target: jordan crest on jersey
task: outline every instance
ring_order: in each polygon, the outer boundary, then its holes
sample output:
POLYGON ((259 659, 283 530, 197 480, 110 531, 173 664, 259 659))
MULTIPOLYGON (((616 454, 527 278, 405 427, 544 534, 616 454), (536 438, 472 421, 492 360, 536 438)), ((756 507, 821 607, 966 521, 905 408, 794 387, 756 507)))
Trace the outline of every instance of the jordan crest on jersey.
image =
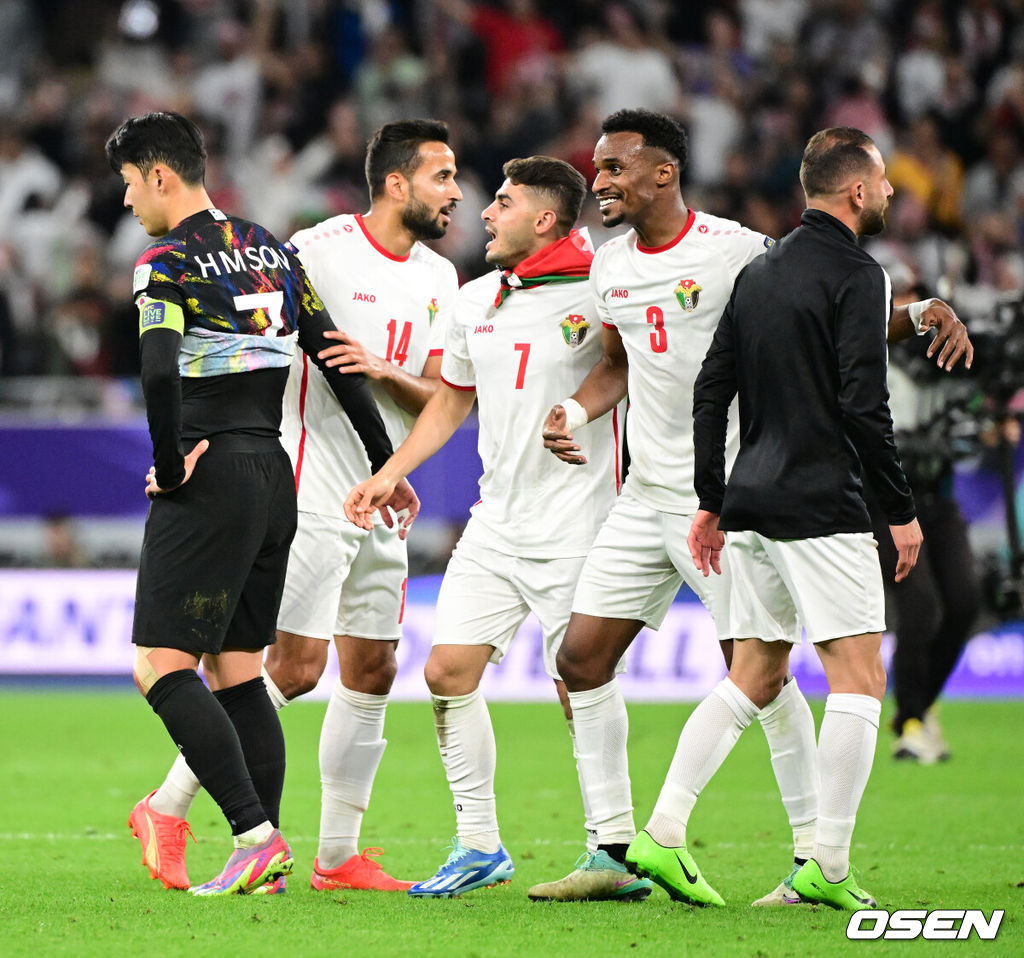
POLYGON ((574 348, 582 344, 585 339, 590 326, 589 322, 581 315, 575 314, 570 314, 560 324, 563 337, 567 345, 574 348))
POLYGON ((427 307, 429 324, 432 325, 439 309, 436 298, 432 298, 427 307))
POLYGON ((685 279, 680 281, 674 291, 677 299, 680 305, 684 311, 692 311, 698 305, 699 297, 702 287, 696 283, 695 279, 685 279))

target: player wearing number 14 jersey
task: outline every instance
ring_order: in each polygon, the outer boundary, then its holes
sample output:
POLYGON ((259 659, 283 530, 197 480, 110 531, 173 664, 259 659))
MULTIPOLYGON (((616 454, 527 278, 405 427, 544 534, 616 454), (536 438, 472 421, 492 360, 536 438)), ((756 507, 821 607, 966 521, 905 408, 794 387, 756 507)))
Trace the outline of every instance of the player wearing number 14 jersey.
MULTIPOLYGON (((490 238, 485 258, 500 269, 463 286, 446 340, 441 386, 400 448, 380 472, 351 491, 345 509, 351 520, 367 527, 374 507, 391 493, 394 482, 440 448, 469 413, 475 396, 479 406, 479 448, 484 467, 478 503, 448 565, 438 598, 434 643, 425 671, 440 751, 455 803, 457 830, 451 854, 436 874, 408 890, 414 897, 447 897, 509 880, 515 868, 500 839, 494 792, 496 751, 490 716, 478 686, 488 662, 499 662, 531 609, 543 628, 543 666, 565 696, 553 662, 567 622, 573 588, 583 559, 617 492, 617 412, 612 408, 580 431, 579 439, 591 460, 591 468, 583 473, 549 456, 535 439, 536 429, 553 400, 574 390, 601 354, 596 316, 586 280, 593 257, 586 236, 572 229, 585 196, 585 180, 566 163, 545 157, 512 160, 503 167, 507 178, 482 216, 490 238)), ((633 878, 619 865, 620 897, 641 898, 650 892, 650 883, 633 878)))

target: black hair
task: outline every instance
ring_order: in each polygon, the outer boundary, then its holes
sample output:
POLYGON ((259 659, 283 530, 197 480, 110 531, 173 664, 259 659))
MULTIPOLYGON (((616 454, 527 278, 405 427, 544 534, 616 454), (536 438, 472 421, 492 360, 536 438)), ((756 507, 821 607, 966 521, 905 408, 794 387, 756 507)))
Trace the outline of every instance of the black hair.
POLYGON ((419 147, 426 142, 449 143, 448 125, 441 121, 426 119, 397 121, 385 124, 377 130, 368 143, 365 165, 365 174, 372 199, 384 193, 386 178, 391 172, 399 172, 409 180, 420 164, 419 147))
POLYGON ((840 191, 856 177, 865 175, 871 171, 873 163, 867 149, 874 145, 872 139, 860 130, 850 127, 833 127, 814 133, 805 147, 800 169, 800 180, 807 198, 832 195, 840 191))
POLYGON ((536 155, 531 157, 511 159, 503 165, 503 174, 512 184, 527 186, 541 194, 555 205, 558 225, 567 232, 572 229, 580 215, 587 188, 586 180, 577 170, 565 161, 547 156, 536 155))
POLYGON ((113 170, 119 173, 125 164, 133 164, 146 177, 155 165, 163 163, 170 167, 187 186, 195 187, 203 185, 207 153, 201 132, 192 121, 175 112, 153 112, 127 119, 111 134, 105 145, 105 154, 113 170))
POLYGON ((641 135, 645 147, 657 148, 666 152, 678 162, 680 174, 686 165, 688 154, 688 143, 685 129, 679 121, 669 115, 638 108, 621 110, 607 116, 601 126, 602 133, 633 132, 641 135))

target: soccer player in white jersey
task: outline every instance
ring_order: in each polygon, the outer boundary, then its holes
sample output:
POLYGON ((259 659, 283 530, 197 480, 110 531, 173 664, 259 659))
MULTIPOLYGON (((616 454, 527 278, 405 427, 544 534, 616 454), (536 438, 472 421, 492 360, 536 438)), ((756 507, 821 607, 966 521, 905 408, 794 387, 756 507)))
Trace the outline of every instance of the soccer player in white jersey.
MULTIPOLYGON (((377 504, 386 500, 395 483, 441 447, 469 414, 475 397, 479 405, 479 448, 484 468, 480 483, 481 496, 446 571, 438 599, 434 643, 426 668, 439 747, 455 802, 457 831, 451 855, 436 874, 408 891, 415 897, 448 897, 511 879, 513 861, 501 843, 494 796, 496 749, 489 713, 478 686, 488 662, 498 662, 531 609, 541 621, 545 667, 565 700, 554 662, 565 629, 579 568, 616 495, 618 483, 617 410, 612 406, 576 434, 592 466, 584 474, 550 456, 531 436, 554 400, 576 389, 601 353, 596 316, 586 280, 592 259, 588 237, 573 229, 587 189, 583 177, 565 162, 545 157, 511 160, 503 167, 506 179, 482 217, 489 235, 486 258, 500 269, 462 286, 446 340, 441 386, 420 416, 408 438, 377 474, 351 491, 345 512, 365 529, 377 504)), ((609 860, 605 865, 617 875, 619 897, 640 899, 652 888, 609 860)))
MULTIPOLYGON (((728 617, 729 573, 706 579, 695 570, 685 539, 699 504, 695 491, 692 404, 694 382, 738 273, 774 241, 735 222, 688 209, 680 192, 679 175, 686 158, 686 135, 675 119, 643 110, 625 110, 607 117, 595 153, 596 178, 593 186, 606 227, 628 222, 634 229, 600 247, 590 278, 604 327, 604 357, 575 394, 552 410, 544 426, 545 445, 566 462, 587 462, 574 439, 578 426, 630 393, 628 440, 632 465, 623 489, 584 566, 557 666, 567 686, 576 732, 581 789, 595 833, 588 839, 612 857, 648 871, 675 899, 697 904, 722 904, 721 896, 704 880, 673 824, 655 813, 636 843, 626 753, 627 715, 614 667, 643 625, 658 628, 682 581, 686 581, 712 614, 727 665, 733 656, 728 617), (672 875, 645 867, 638 846, 660 842, 678 853, 672 875)), ((769 743, 773 767, 794 835, 794 868, 784 882, 754 904, 772 906, 799 902, 790 881, 814 848, 817 800, 816 744, 813 717, 791 675, 778 696, 757 713, 769 743)), ((940 328, 931 352, 941 348, 940 362, 954 363, 965 350, 963 327, 946 305, 933 300, 926 323, 940 328)), ((531 897, 561 900, 578 898, 579 872, 531 889, 531 897)), ((911 334, 905 311, 889 327, 892 342, 911 334)), ((734 415, 728 431, 727 461, 735 456, 739 434, 734 415)), ((693 805, 697 795, 687 795, 674 808, 693 805)), ((688 756, 679 751, 672 765, 685 764, 688 756)))
MULTIPOLYGON (((320 841, 310 883, 317 890, 356 889, 403 891, 413 884, 391 878, 375 859, 380 849, 358 850, 360 826, 386 742, 383 736, 386 703, 396 671, 395 649, 400 638, 407 569, 405 534, 411 516, 387 526, 379 514, 370 529, 359 529, 344 519, 344 491, 370 474, 369 461, 348 419, 304 359, 295 358, 285 394, 282 442, 294 466, 299 514, 278 621, 277 642, 268 649, 263 679, 277 709, 315 687, 325 669, 332 635, 338 652, 340 676, 326 709, 319 749, 322 790, 320 841)), ((370 140, 365 164, 372 206, 367 214, 342 214, 296 234, 291 241, 311 280, 342 330, 327 335, 341 342, 324 344, 328 365, 367 375, 393 446, 398 446, 438 385, 445 329, 459 286, 454 266, 420 242, 443 236, 456 203, 461 199, 446 124, 429 119, 386 123, 370 140)), ((184 831, 181 824, 200 785, 180 757, 163 785, 133 810, 145 853, 150 836, 156 839, 149 864, 165 884, 184 882, 184 831)))

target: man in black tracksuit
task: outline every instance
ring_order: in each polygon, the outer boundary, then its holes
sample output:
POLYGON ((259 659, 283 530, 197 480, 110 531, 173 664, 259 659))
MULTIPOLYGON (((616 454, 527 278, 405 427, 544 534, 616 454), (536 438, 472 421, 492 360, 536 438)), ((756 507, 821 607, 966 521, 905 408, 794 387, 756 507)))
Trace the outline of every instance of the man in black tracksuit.
POLYGON ((893 310, 886 272, 857 245, 857 236, 880 232, 892 190, 878 148, 861 131, 836 127, 811 137, 804 154, 800 178, 809 202, 800 228, 746 267, 739 276, 697 380, 694 393, 695 487, 701 503, 688 539, 695 564, 705 573, 720 571, 723 545, 733 578, 729 610, 735 650, 729 676, 696 709, 683 732, 693 743, 689 768, 669 777, 659 805, 674 788, 682 794, 703 788, 747 724, 780 693, 788 668, 790 636, 799 621, 821 658, 831 690, 819 736, 819 815, 813 856, 791 880, 799 897, 851 910, 875 905, 850 872, 849 849, 857 810, 871 766, 886 676, 879 652, 885 604, 877 550, 862 493, 861 472, 866 470, 885 510, 899 557, 897 580, 914 566, 921 541, 913 499, 896 451, 886 389, 886 328, 893 310), (725 485, 725 438, 728 407, 739 393, 740 451, 725 485))

